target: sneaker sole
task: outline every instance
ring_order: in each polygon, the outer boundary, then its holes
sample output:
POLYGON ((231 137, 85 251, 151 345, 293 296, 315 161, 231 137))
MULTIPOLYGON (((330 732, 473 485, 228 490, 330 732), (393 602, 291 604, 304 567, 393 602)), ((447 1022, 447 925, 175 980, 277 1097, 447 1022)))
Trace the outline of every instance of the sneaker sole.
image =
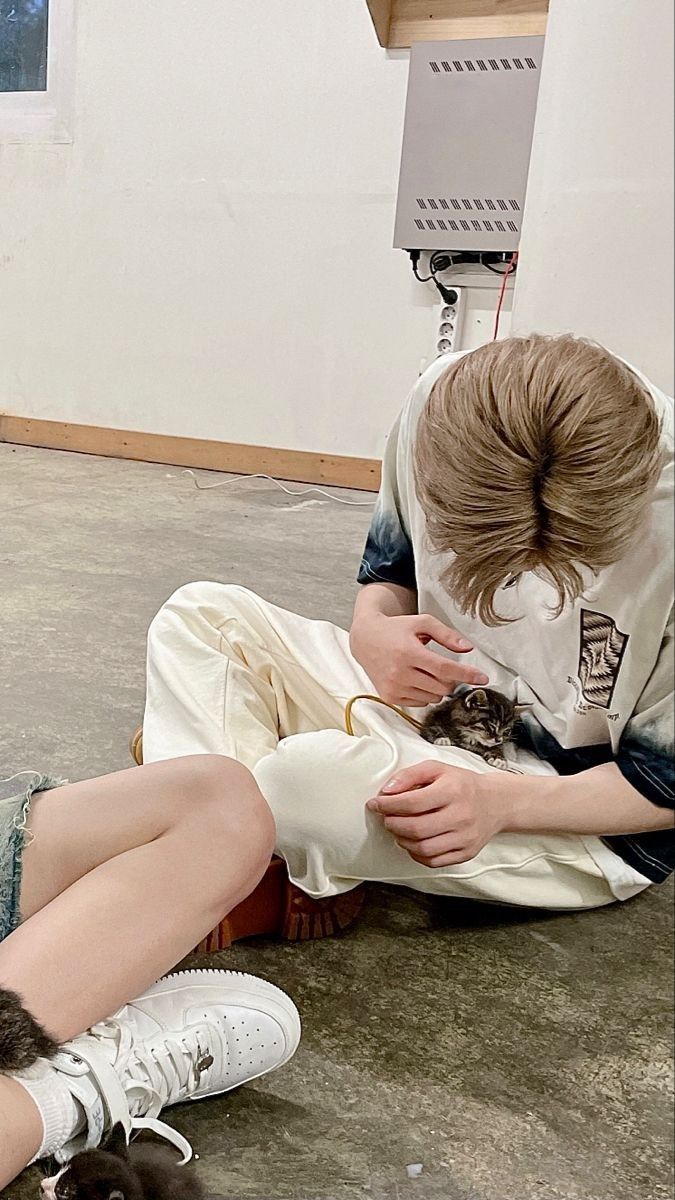
POLYGON ((164 977, 145 991, 133 1004, 151 996, 166 993, 168 984, 177 985, 177 990, 195 985, 215 985, 225 982, 235 985, 227 998, 226 1004, 263 1011, 275 1019, 283 1033, 285 1042, 285 1054, 275 1065, 249 1076, 246 1080, 202 1097, 197 1096, 190 1098, 188 1102, 212 1097, 233 1090, 282 1067, 294 1056, 300 1041, 302 1029, 298 1009, 289 996, 281 989, 267 981, 246 973, 213 969, 195 969, 171 974, 164 977))

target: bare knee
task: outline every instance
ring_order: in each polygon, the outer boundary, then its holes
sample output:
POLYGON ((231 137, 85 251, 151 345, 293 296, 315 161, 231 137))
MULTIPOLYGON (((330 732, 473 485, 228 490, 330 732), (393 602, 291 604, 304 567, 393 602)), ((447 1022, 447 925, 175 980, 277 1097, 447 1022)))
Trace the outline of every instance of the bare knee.
POLYGON ((215 755, 199 755, 179 760, 188 774, 191 799, 189 806, 191 821, 198 826, 201 841, 217 852, 220 861, 235 865, 239 872, 260 878, 267 866, 274 850, 275 838, 275 822, 271 811, 262 795, 252 774, 245 766, 227 757, 215 755))
POLYGON ((249 825, 256 830, 256 840, 261 841, 267 861, 273 852, 275 835, 275 825, 272 813, 258 786, 253 774, 245 765, 225 756, 209 755, 200 757, 208 759, 208 771, 210 776, 208 792, 212 799, 211 805, 220 816, 224 806, 228 815, 228 830, 234 826, 244 829, 249 825))

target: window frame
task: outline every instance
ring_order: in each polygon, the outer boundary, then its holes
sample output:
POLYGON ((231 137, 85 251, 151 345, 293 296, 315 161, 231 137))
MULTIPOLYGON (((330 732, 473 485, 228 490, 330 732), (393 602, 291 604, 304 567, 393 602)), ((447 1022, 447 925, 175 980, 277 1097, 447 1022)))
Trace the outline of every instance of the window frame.
POLYGON ((0 144, 25 143, 72 143, 72 111, 75 38, 75 0, 50 0, 48 16, 47 67, 47 88, 43 91, 0 92, 0 144))

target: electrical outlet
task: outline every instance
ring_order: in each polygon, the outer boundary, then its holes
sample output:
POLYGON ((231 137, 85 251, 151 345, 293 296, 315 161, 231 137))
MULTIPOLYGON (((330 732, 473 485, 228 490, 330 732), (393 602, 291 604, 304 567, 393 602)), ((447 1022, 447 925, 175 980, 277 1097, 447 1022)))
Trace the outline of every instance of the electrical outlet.
POLYGON ((438 356, 461 349, 461 339, 465 300, 465 289, 446 285, 448 296, 447 302, 436 308, 437 329, 436 352, 438 356))

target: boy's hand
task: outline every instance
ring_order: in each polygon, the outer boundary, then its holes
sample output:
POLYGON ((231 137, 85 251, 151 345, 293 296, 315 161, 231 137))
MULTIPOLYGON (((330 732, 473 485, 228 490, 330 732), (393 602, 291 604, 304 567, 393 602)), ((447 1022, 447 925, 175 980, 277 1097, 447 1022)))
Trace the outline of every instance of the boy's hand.
POLYGON ((350 637, 352 651, 371 679, 381 698, 389 702, 414 707, 425 706, 439 701, 452 692, 457 684, 485 685, 490 681, 483 672, 447 658, 429 647, 428 642, 433 641, 451 651, 465 653, 474 648, 465 638, 433 616, 422 614, 394 616, 374 613, 360 619, 353 624, 350 637))
POLYGON ((506 803, 500 799, 499 787, 494 774, 482 774, 434 761, 425 761, 400 772, 385 785, 377 796, 367 802, 367 807, 383 817, 385 826, 414 860, 429 868, 459 864, 474 858, 487 843, 506 826, 506 803))

